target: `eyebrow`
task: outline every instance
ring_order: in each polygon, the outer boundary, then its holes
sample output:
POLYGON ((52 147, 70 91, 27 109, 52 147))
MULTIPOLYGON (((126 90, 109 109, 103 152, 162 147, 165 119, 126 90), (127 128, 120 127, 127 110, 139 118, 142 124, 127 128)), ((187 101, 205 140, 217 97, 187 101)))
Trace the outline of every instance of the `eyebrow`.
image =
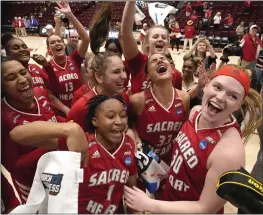
MULTIPOLYGON (((229 92, 239 96, 241 96, 240 93, 239 93, 235 91, 229 90, 231 91, 227 91, 229 92)), ((220 84, 220 83, 216 81, 213 83, 215 83, 221 86, 222 88, 222 84, 220 84)))

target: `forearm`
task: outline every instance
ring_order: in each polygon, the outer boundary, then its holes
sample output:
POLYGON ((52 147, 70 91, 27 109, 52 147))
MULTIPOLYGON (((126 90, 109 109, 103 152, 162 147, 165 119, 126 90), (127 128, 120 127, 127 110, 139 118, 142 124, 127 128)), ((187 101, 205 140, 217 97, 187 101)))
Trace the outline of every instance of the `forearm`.
POLYGON ((60 110, 67 115, 70 109, 60 101, 57 97, 52 94, 49 94, 49 98, 51 102, 56 108, 60 110))
POLYGON ((89 41, 89 36, 85 28, 84 27, 74 15, 73 13, 69 13, 68 15, 67 13, 67 17, 72 24, 74 26, 82 41, 89 41))
POLYGON ((121 25, 122 36, 125 36, 127 34, 132 34, 133 32, 134 15, 136 11, 136 6, 135 8, 136 2, 134 1, 127 1, 125 5, 125 7, 123 13, 121 25))
POLYGON ((147 212, 151 213, 162 214, 160 213, 167 214, 178 214, 176 213, 185 214, 192 214, 207 213, 211 213, 203 210, 198 201, 162 201, 151 199, 149 199, 149 204, 147 204, 146 209, 147 212))
POLYGON ((57 35, 61 37, 61 32, 60 34, 61 30, 61 25, 57 23, 55 25, 54 35, 57 35))
POLYGON ((56 145, 57 143, 56 138, 64 137, 67 138, 70 134, 70 133, 77 125, 74 123, 57 123, 51 122, 37 121, 27 124, 18 126, 13 129, 9 134, 11 139, 16 142, 20 144, 29 146, 40 147, 42 146, 44 141, 48 141, 47 142, 48 145, 53 139, 53 144, 56 145))
POLYGON ((209 50, 210 54, 211 57, 214 58, 216 57, 216 54, 212 46, 211 46, 209 50))
POLYGON ((192 99, 194 98, 197 97, 198 93, 201 89, 202 88, 197 85, 199 84, 196 84, 191 90, 187 92, 189 95, 191 100, 192 99))
POLYGON ((190 57, 196 49, 197 44, 195 43, 191 48, 185 55, 184 57, 190 57))

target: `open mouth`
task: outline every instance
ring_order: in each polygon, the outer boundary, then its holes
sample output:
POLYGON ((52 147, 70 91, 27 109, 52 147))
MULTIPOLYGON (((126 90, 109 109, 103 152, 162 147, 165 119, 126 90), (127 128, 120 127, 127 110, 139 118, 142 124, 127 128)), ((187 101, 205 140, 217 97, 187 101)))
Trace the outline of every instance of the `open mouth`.
POLYGON ((167 70, 166 66, 162 65, 158 67, 157 70, 158 73, 161 74, 165 73, 167 70))
POLYGON ((222 111, 222 108, 216 103, 212 101, 209 101, 208 104, 208 111, 209 109, 212 113, 216 114, 222 111))
POLYGON ((22 97, 27 97, 25 98, 30 97, 31 97, 33 93, 32 89, 30 85, 28 85, 18 90, 20 93, 22 97))
POLYGON ((29 52, 21 52, 20 56, 23 57, 29 57, 29 52))
POLYGON ((59 46, 60 47, 56 47, 55 50, 57 52, 61 52, 63 49, 63 47, 59 46))
POLYGON ((164 45, 165 44, 162 44, 158 43, 157 45, 156 43, 156 48, 159 49, 163 49, 164 45))

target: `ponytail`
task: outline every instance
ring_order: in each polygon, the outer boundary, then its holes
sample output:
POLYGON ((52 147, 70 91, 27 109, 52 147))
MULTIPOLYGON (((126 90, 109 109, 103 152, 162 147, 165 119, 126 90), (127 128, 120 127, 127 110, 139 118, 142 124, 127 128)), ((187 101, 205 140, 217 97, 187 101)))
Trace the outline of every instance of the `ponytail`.
POLYGON ((262 99, 259 93, 254 90, 251 87, 248 92, 248 95, 245 97, 243 105, 244 109, 241 110, 242 115, 245 116, 247 113, 249 118, 247 122, 245 122, 244 128, 242 132, 243 134, 244 142, 247 143, 253 133, 262 122, 262 99))

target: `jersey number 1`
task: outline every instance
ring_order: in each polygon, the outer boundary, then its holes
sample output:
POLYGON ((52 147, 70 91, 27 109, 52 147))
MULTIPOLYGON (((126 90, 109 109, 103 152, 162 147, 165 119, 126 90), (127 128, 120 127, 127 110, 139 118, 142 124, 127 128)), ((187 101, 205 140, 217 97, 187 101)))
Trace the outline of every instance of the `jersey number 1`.
POLYGON ((111 185, 108 190, 107 197, 107 201, 111 201, 111 198, 115 185, 111 185))

